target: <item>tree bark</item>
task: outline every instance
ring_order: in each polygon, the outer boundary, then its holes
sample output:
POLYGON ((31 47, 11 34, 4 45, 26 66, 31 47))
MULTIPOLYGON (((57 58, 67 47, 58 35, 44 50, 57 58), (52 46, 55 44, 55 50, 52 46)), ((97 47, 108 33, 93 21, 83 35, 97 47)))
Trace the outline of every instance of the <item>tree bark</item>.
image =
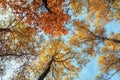
POLYGON ((0 28, 0 32, 6 31, 7 32, 12 32, 12 30, 7 28, 0 28))
POLYGON ((48 6, 47 0, 42 0, 43 4, 48 11, 49 12, 53 13, 48 6))
POLYGON ((38 80, 44 80, 44 79, 50 71, 52 62, 53 62, 53 58, 47 65, 47 66, 46 70, 42 73, 43 74, 39 76, 38 80))

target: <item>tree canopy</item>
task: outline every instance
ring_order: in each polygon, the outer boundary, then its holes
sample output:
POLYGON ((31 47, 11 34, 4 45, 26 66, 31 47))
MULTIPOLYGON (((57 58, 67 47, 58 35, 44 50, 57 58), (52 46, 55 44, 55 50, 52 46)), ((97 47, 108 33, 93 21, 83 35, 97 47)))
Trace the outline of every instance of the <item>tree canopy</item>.
MULTIPOLYGON (((0 22, 0 76, 4 76, 11 73, 6 72, 12 67, 16 67, 18 63, 18 69, 14 69, 12 76, 7 79, 12 80, 73 80, 80 77, 79 73, 85 65, 98 55, 98 61, 100 69, 100 74, 96 76, 95 80, 105 79, 108 77, 107 79, 111 79, 115 74, 119 75, 120 71, 120 33, 115 31, 108 34, 108 30, 105 26, 111 22, 115 21, 118 25, 120 22, 120 0, 0 0, 0 13, 1 17, 0 22), (17 63, 15 66, 11 64, 17 63)), ((1 77, 0 79, 6 79, 6 77, 1 77)))

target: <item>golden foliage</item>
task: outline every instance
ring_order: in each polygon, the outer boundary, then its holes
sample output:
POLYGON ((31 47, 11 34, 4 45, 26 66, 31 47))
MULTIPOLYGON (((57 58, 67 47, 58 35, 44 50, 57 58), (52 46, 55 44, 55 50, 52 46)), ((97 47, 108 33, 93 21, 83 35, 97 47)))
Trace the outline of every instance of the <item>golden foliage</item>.
POLYGON ((106 73, 113 69, 118 70, 119 68, 119 64, 120 58, 118 58, 116 54, 110 53, 112 54, 104 55, 100 56, 98 60, 100 67, 101 65, 100 69, 101 67, 101 72, 104 73, 106 73))
MULTIPOLYGON (((77 53, 73 53, 72 48, 63 41, 59 39, 55 40, 57 39, 51 39, 50 43, 49 41, 46 42, 45 40, 44 44, 43 44, 41 49, 38 54, 39 54, 39 61, 34 63, 37 69, 41 69, 41 71, 46 68, 47 65, 50 61, 52 57, 53 59, 53 63, 52 61, 51 68, 49 74, 47 75, 47 79, 48 78, 52 79, 52 77, 48 76, 52 74, 50 74, 52 71, 52 73, 54 76, 56 78, 62 80, 60 79, 65 79, 62 77, 66 75, 66 73, 65 71, 64 73, 64 70, 68 70, 67 74, 68 73, 71 72, 75 73, 73 74, 77 74, 77 73, 80 69, 80 68, 75 66, 72 61, 75 57, 77 57, 75 54, 77 53), (46 66, 41 66, 41 65, 45 65, 46 66)), ((79 63, 78 65, 80 65, 79 63)))

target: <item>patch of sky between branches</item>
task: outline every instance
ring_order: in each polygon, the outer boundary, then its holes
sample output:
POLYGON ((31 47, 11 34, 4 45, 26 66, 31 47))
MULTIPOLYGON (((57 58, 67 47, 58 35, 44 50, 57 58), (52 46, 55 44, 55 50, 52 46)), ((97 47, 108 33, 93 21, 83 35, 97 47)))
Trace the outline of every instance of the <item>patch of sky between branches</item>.
POLYGON ((118 24, 118 22, 114 20, 105 25, 106 32, 107 36, 111 35, 109 34, 113 32, 114 33, 119 33, 120 31, 120 24, 118 24))

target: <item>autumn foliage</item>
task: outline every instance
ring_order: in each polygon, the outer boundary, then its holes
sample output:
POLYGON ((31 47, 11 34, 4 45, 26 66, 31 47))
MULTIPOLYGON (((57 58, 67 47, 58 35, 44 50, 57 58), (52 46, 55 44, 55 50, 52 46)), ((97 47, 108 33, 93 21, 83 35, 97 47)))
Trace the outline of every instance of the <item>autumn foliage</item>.
POLYGON ((66 22, 69 20, 70 16, 67 14, 65 14, 62 8, 63 7, 65 6, 62 3, 65 1, 63 0, 55 0, 49 1, 51 0, 46 0, 47 2, 47 4, 46 4, 48 8, 46 9, 44 8, 43 10, 42 7, 46 5, 44 5, 45 3, 41 1, 43 0, 31 0, 33 1, 21 0, 18 1, 14 0, 10 1, 4 0, 6 1, 1 0, 1 2, 0 2, 4 8, 7 8, 7 6, 13 9, 13 13, 14 13, 17 19, 23 19, 24 22, 28 23, 30 27, 34 27, 35 29, 39 29, 39 28, 45 31, 45 33, 49 33, 50 34, 59 36, 63 34, 67 34, 68 33, 66 28, 64 27, 66 22))
MULTIPOLYGON (((120 21, 120 10, 119 3, 120 5, 120 0, 0 0, 0 6, 3 11, 2 13, 0 10, 0 14, 5 14, 5 12, 10 10, 12 17, 11 16, 1 22, 0 31, 0 60, 4 62, 4 58, 5 60, 7 55, 8 58, 13 57, 17 60, 17 58, 23 59, 23 64, 21 70, 19 70, 18 74, 11 79, 18 80, 22 79, 27 80, 33 80, 36 78, 39 80, 44 80, 46 77, 46 80, 74 80, 75 77, 79 78, 79 72, 90 60, 97 56, 99 56, 98 61, 100 68, 101 74, 96 77, 104 80, 103 76, 109 74, 113 70, 115 71, 109 79, 116 74, 120 72, 120 56, 119 58, 120 52, 120 33, 110 32, 108 35, 108 30, 105 26, 111 22, 116 22, 118 25, 120 21)), ((0 70, 2 70, 1 67, 0 65, 0 70)))

